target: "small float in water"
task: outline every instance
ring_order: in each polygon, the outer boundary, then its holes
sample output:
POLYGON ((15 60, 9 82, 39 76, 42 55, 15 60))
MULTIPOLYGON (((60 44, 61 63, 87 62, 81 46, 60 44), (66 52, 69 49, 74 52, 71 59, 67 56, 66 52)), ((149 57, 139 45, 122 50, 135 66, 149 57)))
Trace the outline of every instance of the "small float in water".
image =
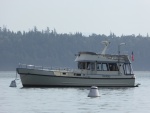
POLYGON ((98 87, 94 86, 92 86, 88 95, 88 97, 100 97, 99 90, 98 92, 98 87))

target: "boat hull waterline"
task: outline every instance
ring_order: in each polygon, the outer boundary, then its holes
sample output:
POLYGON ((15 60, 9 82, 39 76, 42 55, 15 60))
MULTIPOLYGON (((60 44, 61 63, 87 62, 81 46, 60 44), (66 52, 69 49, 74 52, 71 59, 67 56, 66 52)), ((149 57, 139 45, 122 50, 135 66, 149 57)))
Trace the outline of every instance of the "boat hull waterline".
POLYGON ((136 78, 96 78, 80 77, 75 77, 61 76, 45 75, 29 74, 20 74, 21 79, 23 87, 88 87, 92 86, 109 87, 134 87, 135 79, 136 78))

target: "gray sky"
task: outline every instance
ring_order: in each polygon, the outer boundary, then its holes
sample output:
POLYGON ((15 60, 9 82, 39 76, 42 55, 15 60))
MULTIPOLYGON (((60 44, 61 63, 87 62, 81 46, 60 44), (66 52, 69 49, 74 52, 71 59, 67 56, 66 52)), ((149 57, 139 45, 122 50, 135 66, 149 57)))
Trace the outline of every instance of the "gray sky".
POLYGON ((119 36, 123 34, 128 35, 134 34, 136 35, 140 34, 146 36, 148 32, 150 35, 150 0, 0 0, 0 28, 4 25, 9 29, 15 31, 22 30, 29 31, 29 29, 33 29, 34 26, 37 26, 38 30, 46 29, 47 26, 51 29, 55 28, 58 33, 70 33, 81 32, 86 34, 89 33, 104 34, 109 35, 110 31, 114 33, 119 36))

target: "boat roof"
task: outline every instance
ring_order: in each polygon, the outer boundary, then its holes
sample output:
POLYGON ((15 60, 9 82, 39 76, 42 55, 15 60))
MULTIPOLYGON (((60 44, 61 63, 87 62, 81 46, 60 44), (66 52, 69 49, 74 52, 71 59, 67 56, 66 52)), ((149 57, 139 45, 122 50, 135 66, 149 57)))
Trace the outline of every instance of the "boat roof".
POLYGON ((119 59, 121 63, 122 62, 130 63, 130 61, 128 57, 128 55, 118 55, 106 54, 102 54, 91 52, 79 52, 77 55, 76 59, 74 60, 78 62, 85 61, 92 61, 107 62, 118 62, 118 58, 119 59))

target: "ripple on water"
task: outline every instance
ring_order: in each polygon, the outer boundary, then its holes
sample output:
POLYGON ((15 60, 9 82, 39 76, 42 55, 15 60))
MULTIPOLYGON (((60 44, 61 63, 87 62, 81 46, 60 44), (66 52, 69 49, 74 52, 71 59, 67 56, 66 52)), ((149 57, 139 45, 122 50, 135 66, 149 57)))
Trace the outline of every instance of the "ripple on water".
POLYGON ((1 82, 0 89, 0 113, 101 113, 99 112, 106 113, 139 113, 144 112, 148 113, 149 112, 150 98, 150 92, 149 88, 150 84, 150 76, 149 72, 136 72, 137 77, 137 81, 142 84, 138 87, 134 88, 99 88, 100 96, 101 97, 95 98, 91 98, 87 97, 89 92, 89 88, 23 88, 19 87, 15 88, 11 88, 9 87, 10 83, 14 78, 15 74, 15 72, 11 73, 11 72, 4 72, 0 73, 0 84, 1 82))

